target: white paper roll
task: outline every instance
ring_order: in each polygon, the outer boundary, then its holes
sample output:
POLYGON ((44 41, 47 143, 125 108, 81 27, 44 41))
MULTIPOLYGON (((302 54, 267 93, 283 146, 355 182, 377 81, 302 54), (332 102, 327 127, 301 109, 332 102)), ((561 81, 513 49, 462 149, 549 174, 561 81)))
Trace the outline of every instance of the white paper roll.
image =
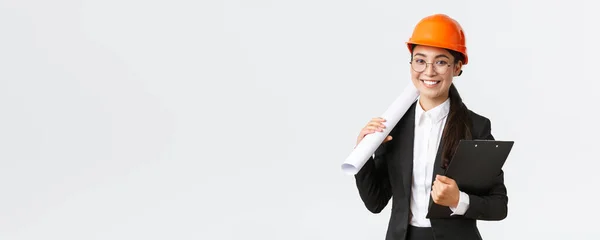
POLYGON ((349 175, 355 175, 364 165, 373 154, 390 132, 404 115, 412 104, 418 98, 419 93, 412 83, 411 81, 404 90, 385 112, 380 116, 386 120, 383 124, 387 127, 381 132, 377 132, 366 135, 345 160, 341 167, 343 172, 349 175))

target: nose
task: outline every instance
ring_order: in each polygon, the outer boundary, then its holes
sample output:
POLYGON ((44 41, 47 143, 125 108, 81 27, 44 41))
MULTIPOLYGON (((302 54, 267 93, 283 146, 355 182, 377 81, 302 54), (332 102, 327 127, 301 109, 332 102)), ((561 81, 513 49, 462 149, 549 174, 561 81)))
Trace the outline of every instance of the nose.
POLYGON ((431 76, 435 75, 436 72, 435 72, 433 63, 428 63, 427 62, 426 67, 423 73, 427 76, 431 76))

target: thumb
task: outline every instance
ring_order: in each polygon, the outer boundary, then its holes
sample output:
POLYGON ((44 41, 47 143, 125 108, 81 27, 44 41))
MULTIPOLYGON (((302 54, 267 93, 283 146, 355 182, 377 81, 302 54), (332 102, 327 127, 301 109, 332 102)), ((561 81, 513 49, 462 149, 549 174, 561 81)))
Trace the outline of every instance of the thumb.
POLYGON ((392 136, 387 136, 385 139, 385 141, 391 141, 392 140, 392 136))
POLYGON ((439 175, 436 175, 436 180, 440 181, 441 182, 446 184, 450 184, 452 181, 452 179, 442 175, 437 174, 439 175))

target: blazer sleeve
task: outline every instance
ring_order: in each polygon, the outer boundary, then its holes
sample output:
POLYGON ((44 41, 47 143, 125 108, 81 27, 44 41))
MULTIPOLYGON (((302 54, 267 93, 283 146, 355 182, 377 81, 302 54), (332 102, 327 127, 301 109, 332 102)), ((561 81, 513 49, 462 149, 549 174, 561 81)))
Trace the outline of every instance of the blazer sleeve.
POLYGON ((388 203, 392 196, 392 191, 387 168, 387 154, 386 149, 387 143, 383 143, 367 161, 357 174, 355 174, 355 179, 359 194, 363 202, 368 210, 373 213, 380 213, 388 203))
MULTIPOLYGON (((504 184, 504 172, 502 171, 496 178, 496 182, 495 184, 486 195, 479 195, 469 194, 470 203, 468 208, 464 215, 464 217, 481 220, 502 220, 507 217, 508 209, 508 203, 507 190, 504 184)), ((482 139, 495 140, 491 132, 491 123, 489 119, 485 119, 485 123, 481 132, 478 136, 482 139)))

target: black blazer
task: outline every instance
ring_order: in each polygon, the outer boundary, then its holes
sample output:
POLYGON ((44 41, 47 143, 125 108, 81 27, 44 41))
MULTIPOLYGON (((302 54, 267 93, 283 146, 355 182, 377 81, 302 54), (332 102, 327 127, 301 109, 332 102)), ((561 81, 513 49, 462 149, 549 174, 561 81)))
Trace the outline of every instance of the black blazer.
MULTIPOLYGON (((375 152, 375 158, 370 158, 355 176, 356 183, 359 194, 367 209, 373 213, 380 213, 392 198, 391 215, 385 240, 404 240, 408 226, 410 213, 411 186, 413 163, 413 154, 415 115, 416 101, 390 132, 393 137, 391 141, 382 144, 375 152)), ((476 224, 476 220, 503 220, 507 215, 507 207, 508 199, 503 177, 503 172, 497 176, 496 184, 486 192, 472 192, 459 186, 460 190, 468 194, 470 198, 470 205, 464 215, 452 216, 449 207, 447 217, 430 219, 436 240, 458 239, 463 240, 482 240, 476 224)), ((490 120, 469 110, 471 121, 471 128, 473 139, 494 139, 491 133, 491 125, 490 120)), ((433 183, 436 174, 443 174, 445 170, 441 169, 441 147, 444 142, 440 142, 434 168, 433 183)), ((435 204, 430 197, 430 205, 435 204)))

